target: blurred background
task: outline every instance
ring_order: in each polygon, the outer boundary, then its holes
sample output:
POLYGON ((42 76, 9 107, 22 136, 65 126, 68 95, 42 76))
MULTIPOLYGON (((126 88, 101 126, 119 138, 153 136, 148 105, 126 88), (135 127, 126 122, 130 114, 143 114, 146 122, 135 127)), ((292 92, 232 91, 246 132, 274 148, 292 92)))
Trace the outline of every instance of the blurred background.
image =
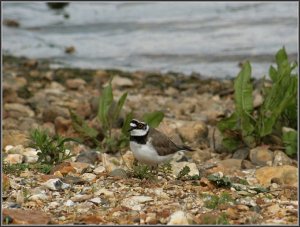
POLYGON ((298 56, 298 2, 92 2, 88 3, 78 2, 72 2, 62 7, 41 2, 4 2, 2 10, 4 26, 2 31, 3 37, 2 54, 56 60, 59 64, 53 64, 53 68, 62 66, 101 69, 113 68, 133 71, 138 70, 168 72, 166 71, 181 72, 187 74, 196 73, 205 77, 220 78, 234 77, 240 70, 239 63, 245 60, 250 60, 253 68, 253 76, 257 78, 267 75, 269 66, 273 61, 275 53, 284 45, 291 60, 296 60, 298 56))

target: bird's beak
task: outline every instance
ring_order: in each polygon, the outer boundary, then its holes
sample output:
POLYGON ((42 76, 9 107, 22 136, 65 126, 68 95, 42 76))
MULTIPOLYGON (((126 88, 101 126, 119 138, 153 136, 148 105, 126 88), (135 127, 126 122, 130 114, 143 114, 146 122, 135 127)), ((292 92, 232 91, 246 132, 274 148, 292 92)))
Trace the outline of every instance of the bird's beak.
POLYGON ((128 131, 129 132, 133 130, 135 128, 131 127, 128 131))

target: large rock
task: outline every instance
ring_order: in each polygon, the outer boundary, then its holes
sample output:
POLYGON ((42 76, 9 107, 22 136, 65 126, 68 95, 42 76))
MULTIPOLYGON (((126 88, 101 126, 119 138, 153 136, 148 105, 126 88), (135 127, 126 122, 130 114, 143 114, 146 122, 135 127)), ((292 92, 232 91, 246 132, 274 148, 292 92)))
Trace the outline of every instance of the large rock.
POLYGON ((254 165, 261 166, 267 166, 265 165, 271 166, 273 162, 273 158, 274 154, 266 147, 264 146, 260 146, 262 147, 257 147, 253 149, 250 150, 249 157, 251 161, 254 165))
POLYGON ((242 160, 240 159, 224 159, 226 160, 222 160, 217 163, 217 166, 207 170, 208 173, 212 173, 221 172, 225 175, 239 175, 241 168, 242 160))
POLYGON ((24 155, 18 154, 8 154, 4 159, 4 163, 7 163, 11 165, 12 164, 18 164, 22 163, 24 159, 23 156, 24 155))
POLYGON ((34 111, 33 111, 27 106, 17 103, 7 103, 5 104, 4 105, 4 111, 7 111, 9 117, 17 118, 24 117, 34 117, 35 115, 34 111))
POLYGON ((196 151, 190 152, 190 154, 193 160, 196 164, 200 164, 205 162, 211 158, 211 151, 208 149, 203 149, 205 150, 199 149, 194 150, 196 151))
POLYGON ((293 161, 293 160, 288 157, 285 153, 279 150, 275 150, 277 151, 274 151, 274 156, 273 165, 275 166, 288 165, 292 165, 293 161))
POLYGON ((63 107, 58 106, 48 105, 49 106, 44 109, 43 109, 42 113, 42 117, 44 122, 54 122, 55 118, 59 116, 66 118, 67 120, 70 116, 68 109, 63 107))
POLYGON ((49 216, 45 213, 41 211, 35 210, 30 210, 12 209, 8 209, 4 208, 3 211, 3 220, 6 220, 6 217, 11 217, 9 218, 13 221, 12 222, 11 224, 23 225, 36 224, 43 225, 49 224, 51 220, 49 216))
POLYGON ((284 184, 297 187, 298 183, 298 168, 293 166, 287 165, 282 165, 284 166, 263 167, 257 170, 256 169, 255 175, 261 185, 267 186, 271 184, 272 179, 277 179, 284 184))
POLYGON ((188 218, 188 214, 187 214, 183 211, 177 211, 172 214, 171 215, 169 220, 167 224, 168 225, 185 225, 192 224, 192 219, 190 218, 188 218))
POLYGON ((140 211, 144 205, 145 202, 153 201, 153 198, 148 196, 134 196, 127 198, 122 201, 121 204, 121 205, 130 209, 140 211))
POLYGON ((67 88, 72 89, 77 89, 84 88, 85 84, 86 86, 86 81, 82 80, 84 79, 77 78, 75 79, 70 79, 66 80, 66 84, 67 88))
POLYGON ((3 132, 3 147, 5 147, 8 145, 17 146, 15 145, 20 145, 27 146, 29 143, 29 139, 28 134, 27 132, 23 132, 18 130, 6 130, 4 131, 3 132))
POLYGON ((130 87, 134 86, 134 84, 131 79, 125 77, 115 76, 112 81, 112 88, 115 89, 113 88, 126 87, 130 87))
POLYGON ((100 153, 96 151, 85 151, 83 152, 82 152, 77 156, 76 161, 77 162, 87 163, 95 165, 93 164, 95 164, 101 160, 101 153, 100 153))
POLYGON ((175 162, 174 161, 170 162, 170 163, 172 167, 172 172, 174 176, 178 176, 178 175, 182 169, 186 166, 188 166, 190 170, 190 173, 189 171, 188 176, 192 176, 199 175, 199 171, 195 163, 185 162, 175 162))
POLYGON ((193 143, 191 142, 196 142, 202 139, 207 137, 208 133, 208 129, 205 123, 200 121, 192 122, 186 121, 185 123, 184 121, 180 127, 178 127, 178 132, 180 135, 184 140, 193 143))

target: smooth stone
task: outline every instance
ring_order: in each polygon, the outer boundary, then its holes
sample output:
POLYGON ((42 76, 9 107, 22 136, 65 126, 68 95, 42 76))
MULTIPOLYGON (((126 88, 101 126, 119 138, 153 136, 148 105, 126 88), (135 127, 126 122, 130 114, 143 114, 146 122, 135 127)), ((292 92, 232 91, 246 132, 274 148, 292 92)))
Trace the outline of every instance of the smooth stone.
POLYGON ((190 224, 188 220, 187 214, 185 212, 181 211, 178 211, 174 212, 174 213, 170 215, 170 218, 167 224, 168 225, 186 225, 190 224))
POLYGON ((286 165, 281 166, 263 167, 261 168, 256 170, 255 175, 261 185, 262 184, 263 186, 267 186, 271 184, 272 179, 277 178, 281 183, 286 185, 298 187, 298 168, 294 166, 286 165))
POLYGON ((271 166, 273 161, 274 154, 267 148, 263 146, 259 147, 257 147, 253 149, 250 150, 249 157, 251 161, 254 165, 260 166, 264 166, 268 165, 271 166))
POLYGON ((19 154, 7 154, 7 155, 4 159, 3 161, 11 165, 12 164, 19 164, 23 163, 24 158, 23 155, 19 154))
POLYGON ((207 138, 208 134, 208 129, 207 125, 203 122, 187 122, 189 121, 182 123, 182 126, 178 127, 177 130, 180 135, 184 140, 192 143, 193 142, 198 141, 204 138, 207 138))
POLYGON ((86 152, 82 152, 77 156, 76 161, 77 162, 93 164, 93 165, 101 160, 101 153, 100 153, 96 151, 84 151, 86 152))
POLYGON ((243 160, 247 158, 249 154, 249 149, 247 148, 241 148, 243 149, 239 149, 235 151, 232 157, 234 159, 241 159, 243 160))
POLYGON ((101 198, 97 197, 91 199, 88 201, 95 203, 96 204, 100 204, 102 202, 101 198))
POLYGON ((41 211, 35 210, 29 209, 31 210, 12 209, 8 209, 4 208, 3 211, 3 220, 5 220, 5 217, 10 217, 12 220, 12 224, 16 224, 20 225, 20 224, 24 225, 33 224, 37 224, 41 225, 45 224, 49 224, 51 220, 49 216, 45 213, 41 211))
POLYGON ((140 211, 142 208, 143 207, 143 203, 150 201, 153 201, 153 198, 148 196, 134 196, 127 198, 122 201, 121 204, 121 205, 133 210, 140 211))
POLYGON ((92 171, 96 174, 100 174, 105 172, 106 171, 104 166, 99 166, 92 171))
POLYGON ((125 170, 120 168, 116 168, 118 169, 115 169, 109 173, 109 176, 114 177, 128 178, 128 176, 125 170))
POLYGON ((75 79, 68 79, 66 80, 66 84, 67 88, 74 89, 79 89, 80 87, 84 87, 85 84, 86 86, 86 81, 82 80, 84 79, 77 78, 75 79))
POLYGON ((19 103, 5 103, 4 106, 4 110, 8 112, 10 117, 18 118, 23 117, 34 117, 35 115, 34 111, 29 108, 29 107, 19 103))
POLYGON ((186 166, 188 166, 190 169, 190 173, 189 171, 188 176, 192 176, 199 175, 199 171, 196 164, 195 163, 185 162, 170 162, 170 163, 172 167, 172 172, 174 176, 178 176, 178 175, 182 169, 186 166))
POLYGON ((50 179, 44 183, 41 185, 43 185, 51 190, 58 190, 65 189, 70 187, 70 185, 68 184, 63 183, 60 179, 56 178, 58 179, 50 179))
POLYGON ((293 164, 293 160, 287 156, 284 152, 279 150, 275 150, 274 153, 273 167, 274 166, 291 165, 293 164))
POLYGON ((68 200, 63 204, 68 207, 74 206, 74 202, 73 201, 69 199, 70 200, 68 200))
POLYGON ((112 83, 112 88, 126 87, 130 87, 134 86, 134 84, 131 79, 125 77, 115 76, 113 79, 111 85, 112 83))
POLYGON ((96 179, 96 175, 92 173, 84 173, 81 177, 82 179, 88 182, 91 182, 95 180, 96 179))

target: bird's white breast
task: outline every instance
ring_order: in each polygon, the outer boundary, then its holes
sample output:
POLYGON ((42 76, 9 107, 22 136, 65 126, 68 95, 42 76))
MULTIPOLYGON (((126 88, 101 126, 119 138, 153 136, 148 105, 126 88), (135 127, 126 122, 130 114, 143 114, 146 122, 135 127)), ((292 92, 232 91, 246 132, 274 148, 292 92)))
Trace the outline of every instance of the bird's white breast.
POLYGON ((140 162, 150 165, 154 166, 162 162, 164 162, 170 160, 174 154, 163 156, 158 155, 158 154, 150 142, 149 140, 146 144, 139 144, 133 141, 130 141, 130 147, 136 159, 140 162))

